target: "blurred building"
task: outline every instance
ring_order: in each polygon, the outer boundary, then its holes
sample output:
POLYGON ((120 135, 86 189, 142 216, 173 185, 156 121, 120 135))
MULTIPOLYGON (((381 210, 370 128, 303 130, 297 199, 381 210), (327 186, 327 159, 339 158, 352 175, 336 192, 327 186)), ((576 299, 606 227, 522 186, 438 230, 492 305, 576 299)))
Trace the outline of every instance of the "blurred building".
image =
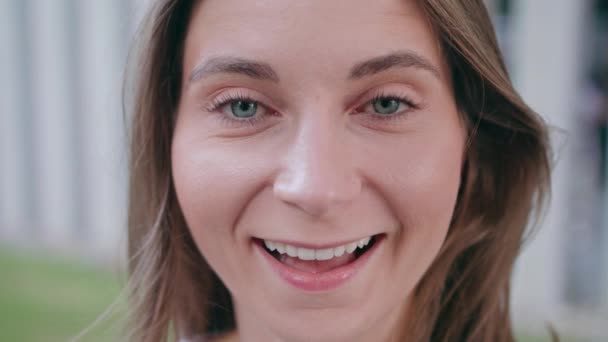
MULTIPOLYGON (((16 244, 25 248, 42 248, 94 259, 124 258, 127 177, 126 132, 122 108, 122 86, 125 63, 137 25, 148 0, 53 0, 0 0, 0 196, 0 242, 16 244)), ((542 331, 550 321, 558 331, 599 340, 608 340, 608 208, 606 144, 608 113, 608 0, 488 0, 514 83, 526 101, 553 126, 552 135, 556 157, 552 202, 540 230, 532 237, 517 265, 513 290, 514 320, 520 329, 542 331)))
POLYGON ((552 202, 540 230, 532 238, 517 266, 514 281, 514 295, 515 321, 519 326, 534 330, 543 329, 541 322, 553 322, 558 330, 572 331, 575 335, 603 340, 608 339, 608 309, 608 212, 606 184, 606 146, 605 133, 608 107, 608 86, 606 82, 608 59, 608 1, 551 1, 495 0, 490 3, 493 9, 502 47, 516 87, 531 107, 545 117, 551 126, 555 161, 552 202))

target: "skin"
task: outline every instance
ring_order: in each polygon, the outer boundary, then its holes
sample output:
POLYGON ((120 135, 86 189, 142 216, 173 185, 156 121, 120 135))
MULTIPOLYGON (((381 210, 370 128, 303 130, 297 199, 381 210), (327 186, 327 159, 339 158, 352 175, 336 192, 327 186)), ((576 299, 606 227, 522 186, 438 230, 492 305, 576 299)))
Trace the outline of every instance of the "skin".
POLYGON ((235 306, 238 330, 227 338, 249 341, 389 341, 408 314, 408 297, 436 256, 447 234, 461 179, 465 131, 454 102, 448 71, 436 40, 416 2, 399 0, 267 1, 206 0, 196 7, 187 35, 183 65, 183 83, 172 150, 172 168, 177 197, 194 239, 204 257, 231 292, 235 306), (308 293, 287 284, 273 272, 254 247, 252 237, 317 245, 354 240, 383 232, 387 237, 362 270, 344 286, 320 293, 308 293), (414 53, 435 70, 417 65, 399 65, 357 79, 348 78, 353 67, 364 60, 397 52, 414 53), (253 77, 233 72, 208 72, 209 60, 229 56, 267 63, 274 71, 277 81, 253 77), (230 104, 210 112, 213 102, 243 94, 259 102, 254 123, 221 120, 234 118, 230 104), (413 106, 402 103, 392 119, 377 116, 372 100, 375 95, 406 96, 413 106))

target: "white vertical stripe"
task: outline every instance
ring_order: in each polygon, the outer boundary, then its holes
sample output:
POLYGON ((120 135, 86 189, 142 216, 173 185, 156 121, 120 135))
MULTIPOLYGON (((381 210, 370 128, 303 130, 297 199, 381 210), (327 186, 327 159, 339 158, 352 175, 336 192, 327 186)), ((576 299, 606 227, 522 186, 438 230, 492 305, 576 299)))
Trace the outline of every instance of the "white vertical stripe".
POLYGON ((22 134, 22 121, 24 113, 23 102, 24 98, 20 92, 23 88, 23 76, 19 72, 23 67, 23 56, 19 56, 23 50, 21 46, 23 40, 18 29, 18 16, 17 0, 5 0, 0 2, 0 44, 2 48, 0 56, 0 108, 0 235, 12 238, 22 231, 26 222, 26 198, 24 190, 26 180, 24 171, 25 163, 24 159, 26 151, 21 143, 24 138, 22 134))
POLYGON ((32 53, 31 80, 32 87, 31 93, 26 95, 32 104, 34 125, 32 135, 36 152, 35 157, 37 197, 40 214, 38 218, 39 229, 44 229, 42 237, 52 243, 62 244, 69 239, 73 226, 74 201, 73 196, 73 161, 70 122, 72 114, 70 100, 74 94, 70 94, 70 85, 69 44, 66 24, 69 19, 66 14, 66 0, 47 1, 43 0, 26 2, 27 23, 31 29, 31 49, 32 53))
MULTIPOLYGON (((513 34, 513 53, 514 79, 523 98, 552 125, 565 129, 571 129, 575 116, 575 102, 582 74, 581 49, 579 44, 583 39, 584 15, 588 1, 554 0, 544 0, 530 1, 519 0, 514 3, 513 34)), ((570 177, 571 151, 566 137, 557 135, 554 148, 559 154, 558 164, 554 171, 552 202, 541 230, 527 247, 518 265, 514 285, 514 307, 518 323, 557 321, 563 313, 563 293, 565 256, 564 248, 567 243, 564 239, 569 218, 568 187, 570 177)))
POLYGON ((122 40, 129 36, 129 27, 127 22, 122 20, 121 6, 125 4, 120 0, 111 0, 101 1, 92 0, 79 2, 79 23, 80 65, 79 80, 82 97, 81 117, 83 141, 84 182, 87 196, 86 205, 87 238, 94 247, 112 255, 122 251, 126 226, 126 159, 125 130, 121 105, 121 95, 123 68, 126 57, 126 50, 122 40))
POLYGON ((131 21, 130 23, 132 32, 136 32, 139 28, 143 18, 148 12, 153 3, 153 0, 130 0, 129 2, 131 5, 133 15, 131 17, 131 21))

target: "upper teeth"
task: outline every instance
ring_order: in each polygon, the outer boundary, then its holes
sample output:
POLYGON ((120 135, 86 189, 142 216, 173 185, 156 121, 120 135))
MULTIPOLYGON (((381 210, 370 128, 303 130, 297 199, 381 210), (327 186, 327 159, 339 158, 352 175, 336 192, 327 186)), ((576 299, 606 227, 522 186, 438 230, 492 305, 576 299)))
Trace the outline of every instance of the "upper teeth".
POLYGON ((264 240, 265 247, 271 251, 276 251, 281 254, 286 254, 292 257, 296 257, 302 260, 329 260, 335 257, 341 256, 345 253, 351 254, 358 248, 362 248, 368 245, 372 237, 368 237, 337 247, 322 249, 316 249, 302 248, 282 243, 264 240))

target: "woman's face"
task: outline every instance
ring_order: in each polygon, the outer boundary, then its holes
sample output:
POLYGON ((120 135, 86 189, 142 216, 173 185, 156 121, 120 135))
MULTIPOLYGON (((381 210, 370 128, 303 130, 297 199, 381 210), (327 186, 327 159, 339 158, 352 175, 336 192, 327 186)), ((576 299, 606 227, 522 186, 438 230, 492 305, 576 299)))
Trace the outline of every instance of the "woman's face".
POLYGON ((172 166, 177 197, 198 248, 232 294, 240 333, 254 340, 273 340, 273 336, 288 340, 380 340, 394 329, 400 314, 405 313, 410 293, 437 255, 448 230, 460 183, 465 131, 459 117, 451 89, 449 72, 442 58, 437 41, 415 1, 393 0, 355 0, 263 1, 205 0, 195 8, 187 35, 183 65, 183 84, 172 150, 172 166))

